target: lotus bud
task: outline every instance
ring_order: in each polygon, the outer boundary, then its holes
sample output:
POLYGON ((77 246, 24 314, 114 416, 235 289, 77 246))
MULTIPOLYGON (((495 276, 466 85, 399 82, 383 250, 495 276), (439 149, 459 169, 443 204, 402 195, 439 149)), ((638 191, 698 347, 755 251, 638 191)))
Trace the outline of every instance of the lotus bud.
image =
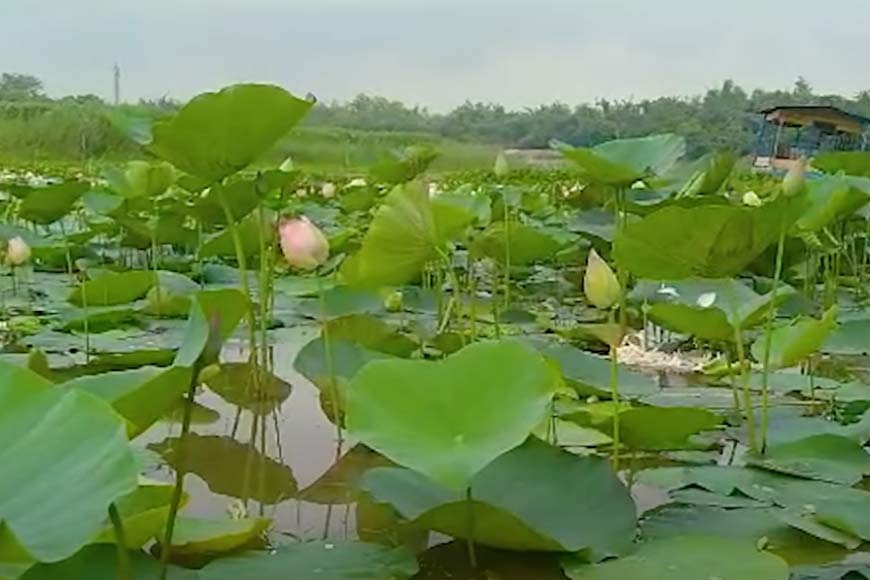
POLYGON ((30 260, 31 254, 31 250, 28 244, 20 237, 13 237, 8 242, 7 247, 6 260, 7 264, 13 267, 18 267, 24 265, 30 260))
POLYGON ((742 197, 742 203, 747 206, 754 207, 759 207, 762 205, 762 201, 755 191, 747 191, 742 197))
POLYGON ((618 302, 621 292, 620 284, 615 274, 608 264, 592 249, 589 254, 584 279, 584 291, 589 302, 599 309, 608 309, 618 302))
POLYGON ((283 219, 279 225, 279 236, 281 248, 284 256, 288 263, 292 266, 306 270, 312 270, 323 264, 329 256, 329 244, 322 232, 309 220, 305 217, 294 219, 283 219))
POLYGON ((295 196, 299 198, 304 198, 307 196, 307 192, 306 188, 303 187, 296 189, 295 196))
POLYGON ((295 170, 295 166, 292 157, 288 156, 281 164, 279 167, 280 171, 287 173, 293 172, 295 170))
POLYGON ((494 172, 497 177, 503 177, 507 176, 510 172, 510 168, 508 160, 504 152, 500 152, 497 157, 494 166, 494 172))
POLYGON ((396 290, 390 293, 386 298, 384 303, 385 309, 389 312, 399 312, 403 307, 403 295, 401 291, 396 290))
POLYGON ((352 180, 348 183, 347 187, 366 187, 367 183, 365 179, 363 178, 357 177, 352 180))
POLYGON ((806 158, 800 158, 792 167, 785 176, 782 186, 784 195, 788 197, 792 197, 799 194, 803 189, 805 185, 807 167, 808 163, 806 158))
POLYGON ((335 196, 336 191, 336 187, 332 182, 327 182, 322 185, 321 192, 322 197, 329 199, 335 196))

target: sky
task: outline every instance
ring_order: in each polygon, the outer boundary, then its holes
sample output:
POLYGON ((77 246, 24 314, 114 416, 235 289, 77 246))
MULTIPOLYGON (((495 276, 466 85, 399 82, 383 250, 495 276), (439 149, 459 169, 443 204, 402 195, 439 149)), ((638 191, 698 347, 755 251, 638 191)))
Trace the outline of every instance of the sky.
POLYGON ((870 86, 870 73, 864 62, 870 42, 870 0, 718 0, 259 0, 0 0, 0 71, 34 74, 43 80, 50 96, 93 93, 108 99, 112 94, 112 66, 117 61, 122 69, 122 100, 170 96, 183 99, 236 82, 272 82, 301 95, 312 93, 321 100, 347 100, 360 93, 380 95, 443 112, 467 100, 501 103, 513 109, 558 101, 573 104, 600 99, 637 99, 667 95, 696 95, 730 78, 747 88, 787 88, 803 75, 817 91, 851 95, 870 86))

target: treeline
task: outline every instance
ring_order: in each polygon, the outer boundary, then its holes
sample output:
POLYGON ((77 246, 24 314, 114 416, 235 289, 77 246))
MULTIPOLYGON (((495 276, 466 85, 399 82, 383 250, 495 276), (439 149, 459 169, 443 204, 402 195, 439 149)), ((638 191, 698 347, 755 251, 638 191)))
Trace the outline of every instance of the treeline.
MULTIPOLYGON (((544 148, 554 139, 578 146, 589 146, 612 139, 671 132, 685 136, 691 156, 715 150, 748 151, 758 120, 757 111, 777 105, 830 105, 870 117, 870 89, 851 97, 817 94, 805 79, 800 78, 790 90, 746 90, 730 80, 702 95, 625 101, 600 100, 594 103, 572 105, 557 103, 519 110, 510 110, 498 104, 467 102, 447 113, 436 113, 386 98, 360 95, 348 102, 319 102, 305 121, 308 127, 423 134, 472 143, 494 144, 501 147, 544 148)), ((26 156, 31 149, 61 155, 72 150, 74 158, 128 153, 135 149, 108 119, 114 113, 157 116, 176 110, 182 103, 169 98, 123 105, 117 110, 93 95, 72 96, 56 99, 45 97, 41 80, 28 75, 4 73, 0 77, 0 153, 13 150, 26 156)))
POLYGON ((308 122, 368 130, 393 130, 429 132, 456 139, 530 148, 546 147, 553 138, 577 146, 587 146, 617 138, 635 137, 672 131, 686 137, 690 154, 697 155, 719 149, 746 151, 751 145, 753 135, 759 121, 757 111, 780 105, 830 105, 870 117, 870 89, 852 97, 817 94, 802 77, 791 90, 756 90, 749 92, 730 80, 702 95, 691 97, 664 97, 634 101, 616 101, 600 100, 593 104, 570 105, 558 103, 520 110, 509 110, 499 104, 467 102, 446 114, 434 114, 425 109, 408 107, 398 101, 362 95, 347 103, 322 104, 312 114, 308 122))

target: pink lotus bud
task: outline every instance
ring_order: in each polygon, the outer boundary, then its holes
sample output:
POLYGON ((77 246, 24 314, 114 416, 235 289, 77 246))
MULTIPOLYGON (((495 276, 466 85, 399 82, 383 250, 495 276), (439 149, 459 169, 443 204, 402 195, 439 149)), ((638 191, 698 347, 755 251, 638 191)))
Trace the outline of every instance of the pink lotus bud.
POLYGON ((14 267, 22 266, 28 262, 31 256, 31 250, 28 244, 20 237, 14 237, 9 240, 7 245, 6 260, 7 264, 14 267))
POLYGON ((305 216, 295 219, 283 219, 279 225, 279 235, 281 248, 287 262, 292 266, 306 270, 311 270, 323 264, 329 256, 329 245, 325 235, 305 216))

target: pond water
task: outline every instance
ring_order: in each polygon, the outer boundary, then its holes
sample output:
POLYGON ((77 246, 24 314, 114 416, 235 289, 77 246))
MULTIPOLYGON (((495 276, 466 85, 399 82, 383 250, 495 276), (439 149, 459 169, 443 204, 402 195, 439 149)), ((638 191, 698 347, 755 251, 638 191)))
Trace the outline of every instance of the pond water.
MULTIPOLYGON (((563 578, 554 556, 516 553, 480 548, 478 572, 470 571, 466 545, 435 533, 407 532, 385 508, 378 508, 367 499, 358 503, 355 482, 366 468, 385 464, 385 459, 347 440, 339 447, 335 428, 321 408, 320 390, 294 369, 294 361, 301 348, 320 335, 320 327, 300 314, 300 304, 307 300, 292 292, 282 294, 276 305, 275 315, 285 326, 268 332, 273 374, 292 388, 288 397, 255 428, 250 411, 242 411, 208 388, 202 388, 195 399, 202 408, 197 412, 185 450, 185 490, 189 497, 184 513, 195 517, 264 516, 274 521, 270 541, 276 544, 299 540, 390 540, 403 543, 419 553, 421 570, 416 579, 461 579, 544 580, 563 578)), ((176 348, 186 324, 185 320, 150 320, 145 326, 124 326, 93 335, 90 343, 94 349, 113 352, 130 352, 145 348, 176 348)), ((732 393, 682 376, 659 374, 655 379, 663 388, 644 401, 664 407, 698 405, 728 414, 732 393)), ((134 441, 142 451, 148 477, 170 483, 174 480, 173 444, 182 429, 177 421, 160 421, 134 441)), ((30 282, 38 298, 29 307, 42 317, 63 317, 70 307, 64 303, 69 289, 67 277, 59 274, 35 274, 30 282)), ((46 351, 53 366, 82 362, 82 335, 63 333, 47 327, 23 342, 46 351)), ((635 483, 631 489, 639 515, 669 501, 666 492, 635 483)), ((225 344, 221 358, 224 363, 247 361, 248 353, 245 340, 238 335, 225 344)), ((772 397, 776 412, 801 413, 801 408, 777 394, 772 397)), ((868 555, 859 552, 848 557, 850 561, 865 562, 868 555)), ((728 444, 721 455, 727 460, 735 446, 728 444)), ((836 550, 827 556, 836 561, 846 554, 836 550)), ((642 468, 664 464, 658 456, 642 468)), ((567 496, 583 490, 566 490, 567 496)), ((715 453, 701 457, 708 461, 715 453)))

